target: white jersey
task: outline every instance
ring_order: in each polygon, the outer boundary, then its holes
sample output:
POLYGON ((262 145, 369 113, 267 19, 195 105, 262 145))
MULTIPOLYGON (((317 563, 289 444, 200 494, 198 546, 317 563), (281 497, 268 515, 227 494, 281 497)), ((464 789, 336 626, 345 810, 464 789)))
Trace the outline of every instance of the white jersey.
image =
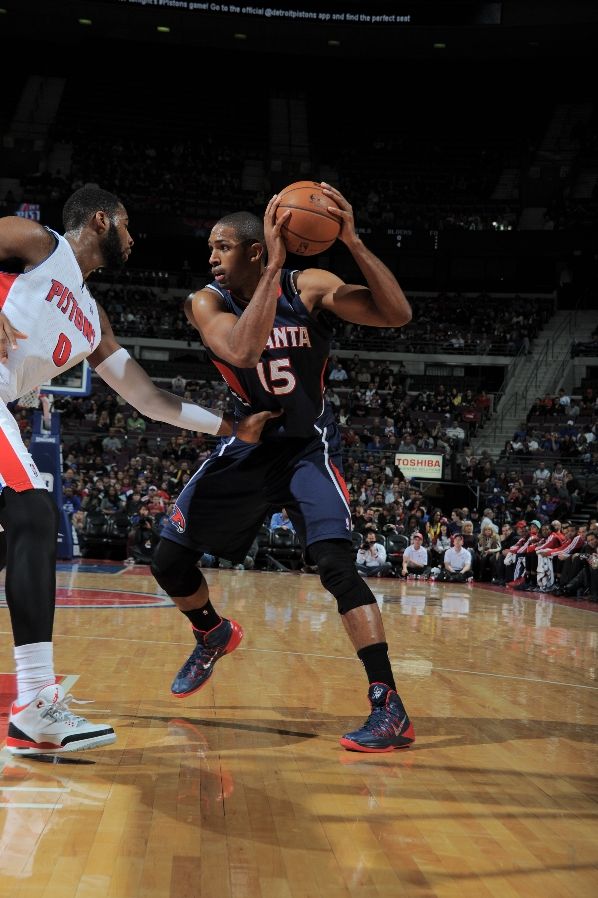
POLYGON ((4 312, 12 326, 27 335, 27 339, 17 340, 17 349, 8 348, 8 362, 0 365, 0 399, 7 403, 15 400, 77 364, 90 354, 98 345, 101 337, 99 315, 97 305, 84 283, 82 273, 71 246, 65 238, 48 229, 58 242, 49 257, 29 271, 19 274, 0 273, 0 310, 4 312))

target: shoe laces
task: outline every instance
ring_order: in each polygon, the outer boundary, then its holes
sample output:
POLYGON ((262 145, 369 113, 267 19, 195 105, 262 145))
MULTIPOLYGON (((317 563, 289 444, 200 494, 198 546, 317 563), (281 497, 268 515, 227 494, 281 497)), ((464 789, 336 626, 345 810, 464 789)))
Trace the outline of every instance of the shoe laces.
POLYGON ((363 728, 371 731, 377 735, 398 735, 402 729, 403 719, 400 715, 391 710, 385 704, 381 706, 373 706, 370 714, 368 718, 365 722, 363 728))
POLYGON ((219 646, 210 647, 203 642, 199 642, 181 669, 181 674, 185 675, 190 672, 196 667, 200 666, 206 670, 214 661, 221 649, 219 646))
POLYGON ((72 694, 68 693, 64 697, 49 705, 42 713, 42 717, 48 718, 56 722, 68 722, 76 726, 87 723, 86 719, 73 713, 70 709, 70 704, 77 704, 82 705, 92 703, 92 700, 76 700, 72 694))

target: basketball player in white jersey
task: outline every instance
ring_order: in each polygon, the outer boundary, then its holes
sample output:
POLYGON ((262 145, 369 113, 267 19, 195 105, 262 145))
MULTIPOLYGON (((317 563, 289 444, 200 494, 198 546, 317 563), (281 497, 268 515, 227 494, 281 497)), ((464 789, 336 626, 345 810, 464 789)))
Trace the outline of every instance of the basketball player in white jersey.
MULTIPOLYGON (((93 723, 71 712, 70 699, 54 678, 52 634, 55 600, 57 509, 24 443, 7 404, 87 358, 98 374, 141 414, 193 431, 224 435, 233 433, 232 420, 158 388, 115 338, 105 313, 96 303, 84 282, 95 269, 124 265, 133 247, 125 208, 115 195, 90 185, 73 193, 63 209, 64 237, 35 222, 15 217, 0 218, 0 259, 17 258, 22 264, 22 274, 0 273, 0 529, 0 570, 6 561, 6 596, 14 636, 17 685, 17 696, 10 713, 7 747, 12 753, 35 754, 84 750, 111 743, 117 738, 111 725, 93 723)), ((260 413, 239 424, 238 437, 255 443, 271 413, 260 413)))

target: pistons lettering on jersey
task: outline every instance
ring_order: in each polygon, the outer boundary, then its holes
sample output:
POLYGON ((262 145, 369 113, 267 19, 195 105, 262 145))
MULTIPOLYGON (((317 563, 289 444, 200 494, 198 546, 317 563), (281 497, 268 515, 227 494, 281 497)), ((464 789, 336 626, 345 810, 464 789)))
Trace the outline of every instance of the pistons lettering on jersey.
POLYGON ((169 519, 172 524, 179 533, 183 533, 186 528, 186 521, 184 516, 176 504, 173 513, 169 519))
POLYGON ((304 347, 311 348, 311 344, 309 336, 308 328, 304 326, 277 326, 272 329, 271 334, 265 345, 265 349, 273 349, 295 347, 304 347))
POLYGON ((51 286, 45 300, 50 303, 57 297, 56 308, 58 309, 73 322, 76 328, 82 333, 93 349, 95 338, 95 330, 77 302, 71 290, 55 279, 51 279, 51 286))

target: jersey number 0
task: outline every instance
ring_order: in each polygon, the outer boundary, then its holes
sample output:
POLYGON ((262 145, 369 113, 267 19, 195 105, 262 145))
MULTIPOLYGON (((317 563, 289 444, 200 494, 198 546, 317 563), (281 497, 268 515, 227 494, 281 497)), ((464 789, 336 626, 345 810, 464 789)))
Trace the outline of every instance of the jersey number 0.
POLYGON ((67 362, 70 357, 72 349, 72 344, 69 338, 64 333, 60 333, 54 350, 52 356, 53 361, 56 367, 63 367, 67 362))

